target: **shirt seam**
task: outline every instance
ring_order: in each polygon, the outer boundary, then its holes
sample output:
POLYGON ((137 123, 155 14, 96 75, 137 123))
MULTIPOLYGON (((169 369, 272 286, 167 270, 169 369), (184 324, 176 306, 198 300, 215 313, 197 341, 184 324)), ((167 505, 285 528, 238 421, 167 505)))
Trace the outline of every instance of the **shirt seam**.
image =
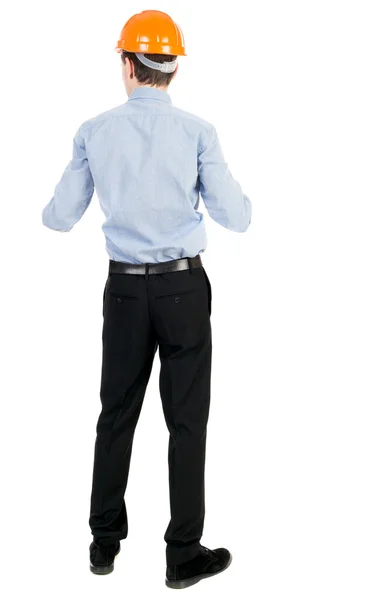
MULTIPOLYGON (((105 117, 101 120, 88 124, 84 127, 84 123, 80 126, 79 131, 82 135, 97 125, 101 125, 105 123, 110 120, 118 119, 126 117, 128 118, 133 116, 137 117, 143 117, 146 115, 139 115, 135 113, 134 115, 130 115, 124 114, 120 115, 116 115, 105 117)), ((207 127, 193 118, 181 114, 177 115, 172 111, 168 113, 162 112, 154 112, 154 115, 159 116, 163 116, 176 118, 177 117, 185 121, 192 121, 196 122, 201 131, 208 133, 214 129, 214 125, 208 124, 210 126, 207 127)), ((169 106, 174 107, 170 103, 169 106)))

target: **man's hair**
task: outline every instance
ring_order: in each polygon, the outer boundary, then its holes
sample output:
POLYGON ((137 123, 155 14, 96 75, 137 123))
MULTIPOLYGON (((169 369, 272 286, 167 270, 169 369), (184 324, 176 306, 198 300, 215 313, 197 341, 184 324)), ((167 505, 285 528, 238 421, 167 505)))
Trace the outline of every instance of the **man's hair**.
MULTIPOLYGON (((127 57, 133 63, 135 71, 135 75, 139 83, 143 83, 161 87, 165 87, 169 85, 173 79, 174 73, 164 73, 146 66, 140 62, 134 53, 126 51, 122 51, 121 57, 124 65, 127 57)), ((155 62, 161 63, 166 62, 171 62, 177 57, 173 55, 151 54, 145 54, 146 57, 155 62)))

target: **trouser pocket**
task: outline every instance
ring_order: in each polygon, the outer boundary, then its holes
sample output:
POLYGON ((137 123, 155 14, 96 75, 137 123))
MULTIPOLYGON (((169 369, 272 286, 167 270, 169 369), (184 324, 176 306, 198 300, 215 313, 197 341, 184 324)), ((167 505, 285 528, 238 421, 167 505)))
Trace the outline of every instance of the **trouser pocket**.
POLYGON ((103 308, 102 313, 104 317, 105 310, 105 306, 106 294, 108 286, 110 276, 108 276, 108 277, 105 284, 103 295, 103 308))
POLYGON ((209 315, 211 315, 212 305, 212 293, 211 284, 207 274, 203 266, 203 271, 205 278, 207 286, 208 296, 208 307, 209 315))

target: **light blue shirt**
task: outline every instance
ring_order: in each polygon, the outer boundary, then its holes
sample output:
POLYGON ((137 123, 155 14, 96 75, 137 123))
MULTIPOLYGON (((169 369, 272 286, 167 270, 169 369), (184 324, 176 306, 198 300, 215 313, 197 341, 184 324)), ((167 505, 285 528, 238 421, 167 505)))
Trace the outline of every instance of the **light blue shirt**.
POLYGON ((131 263, 156 263, 184 257, 193 257, 205 250, 207 241, 203 214, 198 210, 200 194, 211 218, 232 231, 243 232, 248 228, 251 218, 251 203, 232 176, 224 159, 215 128, 205 121, 173 106, 167 93, 155 88, 141 87, 134 90, 127 102, 86 122, 79 129, 73 141, 73 156, 55 190, 54 196, 43 211, 43 223, 49 228, 60 231, 69 231, 88 208, 95 188, 103 212, 106 218, 103 227, 109 257, 116 261, 131 263))

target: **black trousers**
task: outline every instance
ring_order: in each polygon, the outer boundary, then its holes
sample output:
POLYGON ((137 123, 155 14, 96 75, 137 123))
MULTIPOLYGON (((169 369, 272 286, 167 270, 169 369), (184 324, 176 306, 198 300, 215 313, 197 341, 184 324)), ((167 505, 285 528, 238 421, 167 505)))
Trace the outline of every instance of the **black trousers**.
POLYGON ((167 565, 176 565, 196 557, 202 535, 205 509, 204 486, 206 431, 210 401, 211 343, 211 290, 210 283, 203 267, 183 271, 151 275, 109 274, 104 291, 103 358, 100 396, 102 408, 98 421, 94 457, 93 481, 89 524, 93 535, 106 544, 127 537, 128 529, 126 508, 124 498, 128 477, 134 431, 139 417, 155 354, 158 346, 161 365, 160 378, 160 391, 165 419, 170 434, 168 454, 171 519, 165 534, 167 565))

